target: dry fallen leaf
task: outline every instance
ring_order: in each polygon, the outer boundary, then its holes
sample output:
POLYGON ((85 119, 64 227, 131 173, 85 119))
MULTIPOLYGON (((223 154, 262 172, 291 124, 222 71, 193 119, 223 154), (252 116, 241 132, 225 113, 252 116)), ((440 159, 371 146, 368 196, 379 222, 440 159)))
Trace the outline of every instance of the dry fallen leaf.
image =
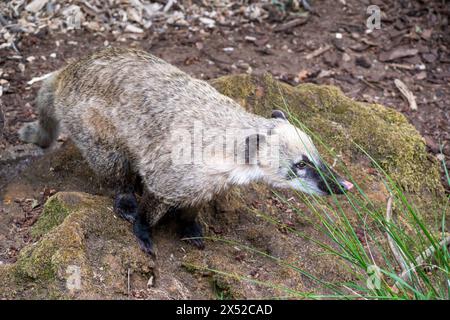
POLYGON ((25 7, 26 10, 33 13, 37 13, 38 12, 47 4, 48 0, 34 0, 25 7))
POLYGON ((413 110, 417 110, 417 105, 414 94, 410 91, 406 85, 400 80, 395 78, 394 83, 399 90, 402 94, 407 100, 411 109, 413 110))
POLYGON ((416 55, 419 51, 417 49, 397 48, 388 52, 382 52, 379 56, 379 60, 383 62, 391 61, 397 59, 416 55))

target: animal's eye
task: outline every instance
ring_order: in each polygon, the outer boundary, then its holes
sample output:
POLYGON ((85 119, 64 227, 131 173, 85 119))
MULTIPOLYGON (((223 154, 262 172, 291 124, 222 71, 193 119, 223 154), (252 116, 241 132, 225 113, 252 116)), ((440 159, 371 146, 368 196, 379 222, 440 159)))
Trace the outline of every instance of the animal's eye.
POLYGON ((308 164, 304 161, 301 161, 297 163, 296 162, 295 167, 298 169, 304 169, 307 165, 308 164))

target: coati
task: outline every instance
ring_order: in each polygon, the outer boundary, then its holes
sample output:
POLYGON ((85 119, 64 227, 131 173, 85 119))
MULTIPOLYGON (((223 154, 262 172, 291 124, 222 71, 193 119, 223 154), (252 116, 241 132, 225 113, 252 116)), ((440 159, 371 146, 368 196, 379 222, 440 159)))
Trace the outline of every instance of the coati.
POLYGON ((275 187, 294 188, 303 192, 318 194, 342 193, 352 187, 351 183, 341 178, 324 165, 310 137, 301 130, 290 124, 282 111, 275 110, 269 119, 247 112, 236 102, 221 94, 206 82, 195 79, 168 63, 143 51, 114 48, 109 48, 91 54, 55 72, 43 83, 37 98, 39 120, 21 127, 19 134, 23 141, 36 144, 44 148, 49 147, 61 129, 68 133, 92 169, 99 175, 115 185, 114 211, 133 224, 133 230, 141 247, 146 253, 154 254, 150 229, 168 212, 174 212, 179 223, 181 236, 199 248, 204 248, 202 229, 196 219, 198 208, 232 185, 242 185, 257 181, 263 181, 275 187), (179 161, 173 156, 181 150, 189 157, 198 153, 198 159, 179 161), (136 180, 141 180, 144 188, 140 203, 135 196, 136 180), (196 123, 202 134, 197 144, 190 138, 196 132, 196 123), (226 147, 222 137, 227 134, 234 138, 226 147), (215 151, 205 156, 204 149, 215 151))

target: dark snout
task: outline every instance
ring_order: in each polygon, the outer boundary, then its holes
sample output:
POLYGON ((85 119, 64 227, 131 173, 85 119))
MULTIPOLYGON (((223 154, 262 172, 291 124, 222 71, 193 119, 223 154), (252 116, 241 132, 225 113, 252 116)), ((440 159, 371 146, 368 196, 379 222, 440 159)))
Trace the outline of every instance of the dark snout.
POLYGON ((353 189, 353 184, 339 176, 335 171, 322 165, 319 169, 315 168, 316 172, 317 186, 321 191, 328 195, 333 194, 342 194, 346 191, 353 189))

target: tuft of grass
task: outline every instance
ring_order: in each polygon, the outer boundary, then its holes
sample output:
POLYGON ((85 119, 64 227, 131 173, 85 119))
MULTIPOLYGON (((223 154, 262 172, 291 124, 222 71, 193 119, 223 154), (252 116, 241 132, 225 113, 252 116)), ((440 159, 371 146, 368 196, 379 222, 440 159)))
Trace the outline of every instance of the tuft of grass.
MULTIPOLYGON (((341 164, 340 171, 345 173, 345 178, 355 185, 353 192, 347 192, 342 196, 332 195, 328 198, 301 193, 294 190, 296 197, 304 203, 320 223, 314 225, 330 241, 324 242, 311 238, 307 238, 323 249, 326 253, 334 256, 353 274, 353 280, 341 283, 332 283, 324 281, 294 265, 250 247, 222 239, 217 239, 234 246, 238 245, 244 249, 276 261, 282 267, 291 269, 321 285, 328 294, 314 295, 285 288, 269 283, 257 283, 285 291, 289 298, 331 299, 391 299, 395 300, 414 299, 450 299, 450 256, 449 251, 450 235, 447 229, 446 217, 450 203, 450 196, 447 197, 442 212, 422 213, 409 198, 409 194, 402 190, 377 161, 360 146, 354 145, 368 158, 377 172, 388 193, 386 204, 374 203, 350 174, 349 170, 341 164), (423 218, 432 214, 440 218, 437 226, 429 223, 423 218), (361 236, 361 225, 364 231, 361 236)), ((308 129, 285 108, 293 123, 312 136, 316 143, 320 143, 332 156, 336 156, 330 148, 315 134, 308 129)), ((305 215, 279 192, 273 191, 275 196, 298 215, 305 215)), ((247 277, 216 270, 208 270, 243 281, 256 282, 247 277)), ((276 224, 281 223, 258 211, 257 214, 276 224)), ((296 236, 306 236, 287 226, 286 230, 296 236)), ((331 172, 327 166, 326 172, 319 172, 323 176, 330 176, 331 172)), ((443 162, 445 173, 450 186, 450 176, 443 162)))

